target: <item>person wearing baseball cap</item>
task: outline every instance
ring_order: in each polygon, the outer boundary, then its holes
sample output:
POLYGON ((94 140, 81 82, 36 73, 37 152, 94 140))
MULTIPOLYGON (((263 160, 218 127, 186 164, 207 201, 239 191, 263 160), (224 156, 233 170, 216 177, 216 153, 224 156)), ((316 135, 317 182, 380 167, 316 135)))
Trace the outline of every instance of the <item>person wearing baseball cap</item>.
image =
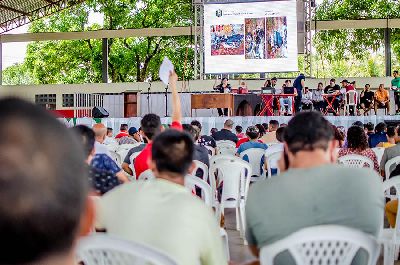
POLYGON ((120 145, 125 144, 134 144, 142 142, 142 140, 138 131, 136 128, 137 127, 130 127, 128 131, 128 136, 124 137, 122 137, 119 141, 119 143, 120 145))

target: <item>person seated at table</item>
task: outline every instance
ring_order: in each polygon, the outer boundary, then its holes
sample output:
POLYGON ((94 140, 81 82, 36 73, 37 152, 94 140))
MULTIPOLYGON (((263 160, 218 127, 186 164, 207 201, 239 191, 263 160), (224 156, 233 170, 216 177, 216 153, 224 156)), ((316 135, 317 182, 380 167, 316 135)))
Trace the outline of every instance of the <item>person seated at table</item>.
POLYGON ((369 158, 374 164, 374 170, 379 174, 379 165, 376 154, 373 150, 369 148, 368 143, 367 137, 362 127, 358 126, 352 126, 348 129, 347 136, 347 148, 340 148, 338 155, 339 158, 348 155, 354 154, 363 156, 369 158))
MULTIPOLYGON (((324 94, 329 95, 335 96, 337 97, 333 100, 332 105, 335 111, 337 112, 339 109, 341 101, 341 97, 340 86, 335 83, 336 82, 335 79, 332 78, 329 85, 325 87, 324 92, 324 94)), ((328 102, 326 102, 325 107, 329 106, 328 102)), ((331 100, 330 98, 329 96, 329 100, 331 100)), ((335 115, 337 114, 335 113, 334 113, 335 115)))
POLYGON ((302 109, 305 110, 311 110, 313 104, 312 101, 312 93, 307 86, 306 88, 305 86, 304 93, 302 99, 302 109))
POLYGON ((368 84, 366 84, 363 90, 360 95, 360 106, 359 106, 363 111, 363 115, 368 115, 368 113, 374 106, 373 102, 374 100, 374 92, 370 90, 370 85, 368 84))
MULTIPOLYGON (((293 111, 293 98, 290 96, 286 97, 281 97, 279 98, 280 110, 280 114, 283 114, 292 115, 293 111), (285 106, 287 106, 287 112, 286 114, 286 110, 285 106)), ((294 87, 291 86, 291 82, 290 80, 286 80, 279 94, 292 94, 297 95, 296 91, 295 91, 294 87)))
POLYGON ((246 84, 243 80, 240 84, 240 85, 238 89, 238 94, 246 94, 248 93, 248 89, 246 84))
POLYGON ((396 145, 395 139, 398 137, 397 130, 398 129, 394 126, 389 126, 387 129, 386 135, 387 137, 387 142, 380 142, 377 146, 377 147, 381 147, 386 148, 392 147, 396 145))
POLYGON ((319 111, 324 111, 325 109, 325 104, 323 96, 324 91, 323 88, 323 83, 319 82, 316 90, 315 88, 312 93, 312 99, 314 110, 319 111))
POLYGON ((380 84, 378 89, 375 93, 375 102, 374 107, 375 115, 377 115, 377 109, 379 108, 383 108, 387 110, 387 114, 391 113, 390 112, 390 106, 389 102, 390 102, 389 96, 389 92, 385 89, 384 84, 380 84))
POLYGON ((383 122, 379 123, 375 126, 375 133, 370 135, 369 136, 368 141, 370 148, 375 148, 379 143, 388 141, 387 140, 387 134, 386 136, 387 125, 383 122))
MULTIPOLYGON (((231 89, 231 85, 227 82, 229 81, 228 78, 224 77, 223 79, 222 77, 221 83, 213 88, 213 89, 218 91, 220 93, 230 93, 232 88, 231 89)), ((228 116, 228 108, 224 108, 223 110, 220 108, 218 108, 218 112, 219 116, 228 116)))

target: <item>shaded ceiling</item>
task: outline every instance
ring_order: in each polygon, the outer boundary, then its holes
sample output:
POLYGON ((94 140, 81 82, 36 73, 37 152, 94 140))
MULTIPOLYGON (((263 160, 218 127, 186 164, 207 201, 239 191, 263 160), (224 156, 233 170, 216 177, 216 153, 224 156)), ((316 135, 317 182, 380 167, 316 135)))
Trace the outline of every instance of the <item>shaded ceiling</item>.
POLYGON ((33 21, 41 18, 55 13, 67 8, 85 1, 86 0, 0 0, 0 34, 11 30, 29 23, 33 21))

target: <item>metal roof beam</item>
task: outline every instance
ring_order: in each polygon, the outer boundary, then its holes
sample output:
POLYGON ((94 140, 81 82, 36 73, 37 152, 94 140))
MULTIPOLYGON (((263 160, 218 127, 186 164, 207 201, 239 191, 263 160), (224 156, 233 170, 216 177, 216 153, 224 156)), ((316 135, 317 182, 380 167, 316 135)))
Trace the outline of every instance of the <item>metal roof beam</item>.
POLYGON ((14 8, 12 7, 6 6, 2 4, 0 4, 0 8, 10 11, 21 14, 26 16, 30 15, 28 13, 14 8))

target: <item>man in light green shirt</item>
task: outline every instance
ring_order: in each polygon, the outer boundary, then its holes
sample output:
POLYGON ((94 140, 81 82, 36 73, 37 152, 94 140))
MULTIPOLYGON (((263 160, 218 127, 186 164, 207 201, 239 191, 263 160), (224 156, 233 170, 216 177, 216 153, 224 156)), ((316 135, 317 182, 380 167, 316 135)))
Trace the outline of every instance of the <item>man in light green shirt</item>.
POLYGON ((171 129, 155 137, 152 148, 152 160, 149 165, 157 179, 144 182, 139 182, 123 185, 119 188, 112 191, 103 196, 98 203, 97 228, 104 229, 110 234, 128 240, 139 242, 155 248, 165 253, 175 260, 178 265, 226 265, 227 261, 223 251, 219 227, 211 208, 207 207, 203 202, 184 187, 184 177, 193 167, 193 158, 194 146, 192 138, 187 134, 171 129))
MULTIPOLYGON (((247 231, 246 236, 251 250, 256 256, 262 247, 272 244, 303 228, 321 225, 341 225, 360 230, 376 237, 382 227, 384 200, 380 177, 373 170, 367 169, 346 168, 335 164, 337 143, 333 138, 332 126, 318 112, 301 112, 293 118, 285 129, 285 151, 287 158, 279 162, 281 170, 285 172, 275 178, 253 184, 249 192, 246 207, 246 219, 247 231)), ((294 261, 287 251, 277 256, 275 265, 293 265, 294 261)), ((368 256, 361 250, 357 255, 352 264, 357 265, 366 264, 365 260, 368 256)))
POLYGON ((399 73, 396 69, 393 73, 394 80, 393 78, 391 81, 391 89, 395 91, 394 93, 395 103, 397 108, 397 112, 396 113, 398 114, 400 110, 400 78, 399 73))

